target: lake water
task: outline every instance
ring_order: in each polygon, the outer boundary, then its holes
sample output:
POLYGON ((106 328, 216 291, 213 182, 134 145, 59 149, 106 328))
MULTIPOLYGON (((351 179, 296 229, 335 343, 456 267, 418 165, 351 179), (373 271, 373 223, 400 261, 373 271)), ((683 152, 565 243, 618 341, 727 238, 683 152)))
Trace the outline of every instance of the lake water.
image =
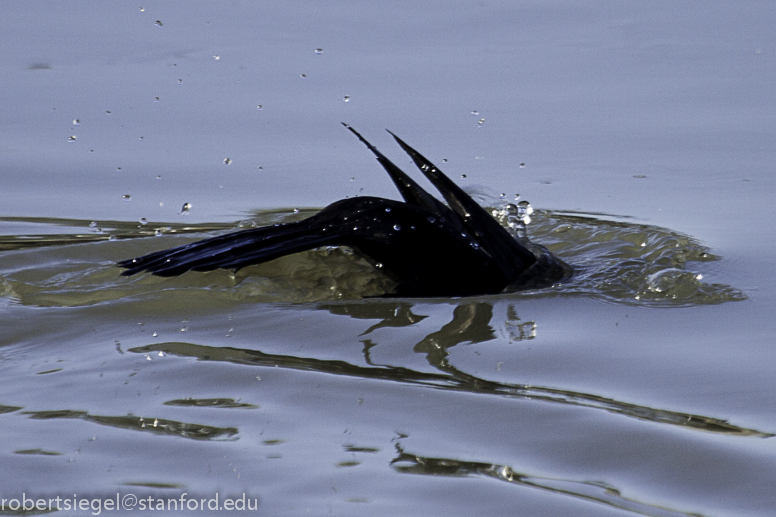
POLYGON ((771 3, 468 2, 300 3, 164 3, 160 5, 8 3, 0 20, 0 301, 0 514, 19 514, 23 499, 90 505, 78 513, 128 513, 161 504, 182 514, 236 503, 269 515, 466 515, 505 512, 516 515, 772 515, 776 506, 776 296, 774 204, 776 151, 776 10, 771 3), (382 285, 369 266, 343 250, 318 250, 238 272, 188 273, 178 278, 120 277, 117 261, 225 232, 302 218, 346 195, 398 197, 387 175, 340 121, 349 122, 412 176, 420 176, 383 128, 396 132, 490 208, 519 197, 537 209, 527 233, 577 268, 571 282, 550 290, 458 299, 360 299, 382 285))

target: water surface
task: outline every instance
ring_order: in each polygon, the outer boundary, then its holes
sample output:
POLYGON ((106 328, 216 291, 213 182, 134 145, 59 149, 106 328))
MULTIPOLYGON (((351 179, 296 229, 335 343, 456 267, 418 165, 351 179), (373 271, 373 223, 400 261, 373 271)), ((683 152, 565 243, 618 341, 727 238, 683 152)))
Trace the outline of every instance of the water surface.
POLYGON ((361 4, 352 2, 206 5, 170 2, 157 5, 14 3, 3 6, 0 73, 0 328, 1 497, 111 497, 208 498, 247 497, 268 515, 467 515, 491 512, 531 515, 770 515, 776 503, 774 305, 774 150, 775 14, 769 2, 629 5, 603 1, 583 4, 527 2, 361 4), (554 289, 462 299, 362 299, 390 287, 367 265, 344 250, 319 250, 239 272, 188 273, 178 278, 120 277, 114 262, 224 232, 301 218, 346 195, 397 196, 374 158, 339 123, 350 123, 409 172, 412 166, 382 129, 390 128, 466 188, 483 184, 481 203, 494 208, 518 194, 536 208, 528 234, 575 266, 576 277, 554 289))

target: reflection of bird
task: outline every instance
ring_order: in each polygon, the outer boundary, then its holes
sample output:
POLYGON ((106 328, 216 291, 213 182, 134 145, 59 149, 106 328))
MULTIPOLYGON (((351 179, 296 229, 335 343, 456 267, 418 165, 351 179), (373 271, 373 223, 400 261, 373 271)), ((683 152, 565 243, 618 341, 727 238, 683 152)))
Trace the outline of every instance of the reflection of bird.
POLYGON ((173 276, 189 271, 208 271, 220 268, 237 270, 246 266, 266 262, 285 255, 325 246, 348 246, 396 281, 396 288, 386 296, 465 296, 499 293, 503 291, 546 287, 571 275, 571 268, 542 247, 514 237, 468 195, 425 158, 393 134, 394 138, 446 200, 449 207, 433 197, 349 126, 345 125, 372 151, 393 180, 405 202, 373 197, 358 197, 337 201, 313 216, 301 221, 241 231, 204 240, 120 262, 124 276, 146 271, 161 276, 173 276))

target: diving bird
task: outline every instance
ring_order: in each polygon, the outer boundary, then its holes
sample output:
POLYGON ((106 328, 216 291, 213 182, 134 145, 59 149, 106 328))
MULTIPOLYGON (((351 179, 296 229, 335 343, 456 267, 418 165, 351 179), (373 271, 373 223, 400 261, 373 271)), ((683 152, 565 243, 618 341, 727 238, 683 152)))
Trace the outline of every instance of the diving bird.
POLYGON ((209 271, 222 268, 236 271, 246 266, 263 263, 282 256, 326 246, 346 246, 388 275, 397 284, 388 297, 461 297, 547 287, 571 276, 573 269, 546 249, 508 231, 432 163, 394 134, 389 132, 427 178, 442 195, 447 205, 434 198, 351 127, 343 123, 376 157, 398 189, 405 202, 375 197, 355 197, 334 202, 309 218, 295 222, 246 230, 211 238, 119 262, 123 275, 132 275, 144 271, 163 277, 179 275, 187 271, 209 271))

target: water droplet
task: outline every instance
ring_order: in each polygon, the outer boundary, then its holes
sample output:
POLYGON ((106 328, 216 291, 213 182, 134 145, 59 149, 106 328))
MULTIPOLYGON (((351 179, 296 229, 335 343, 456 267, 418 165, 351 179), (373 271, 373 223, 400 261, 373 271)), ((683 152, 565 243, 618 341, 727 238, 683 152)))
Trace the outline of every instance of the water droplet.
POLYGON ((260 111, 263 109, 263 105, 259 104, 258 106, 257 104, 257 110, 260 111))
POLYGON ((159 20, 157 20, 153 23, 158 27, 163 27, 163 23, 159 20))
POLYGON ((449 161, 445 158, 443 158, 442 162, 445 163, 446 163, 449 161))
POLYGON ((304 74, 300 74, 300 77, 304 79, 307 78, 307 75, 303 73, 304 74))
POLYGON ((401 226, 399 224, 395 224, 393 227, 393 228, 395 231, 399 231, 401 230, 401 226))
POLYGON ((158 335, 158 333, 157 332, 153 332, 152 335, 152 337, 157 337, 158 335))
POLYGON ((156 96, 158 97, 154 97, 153 102, 158 102, 160 99, 160 97, 156 96))
POLYGON ((525 168, 526 166, 526 164, 524 163, 520 163, 519 168, 525 168))
POLYGON ((375 267, 379 269, 379 268, 383 268, 383 264, 379 262, 375 264, 375 267))
POLYGON ((110 235, 109 237, 109 241, 117 241, 118 239, 119 238, 115 235, 110 235))
POLYGON ((478 127, 482 127, 484 123, 485 119, 483 118, 478 121, 478 127))
POLYGON ((122 199, 126 201, 130 201, 131 200, 131 196, 128 194, 126 194, 122 196, 122 199))
POLYGON ((260 166, 256 169, 259 170, 263 170, 263 168, 264 167, 260 166))
POLYGON ((695 279, 699 281, 703 279, 703 275, 701 274, 697 274, 695 277, 695 279))
POLYGON ((322 48, 318 48, 316 49, 315 50, 315 54, 319 55, 323 53, 323 49, 322 48))
POLYGON ((140 217, 139 222, 141 225, 146 225, 148 222, 146 218, 141 218, 140 217))
POLYGON ((142 7, 139 8, 140 12, 144 12, 146 10, 142 7))
POLYGON ((501 198, 499 199, 505 199, 506 197, 506 193, 501 193, 499 197, 501 198))
POLYGON ((224 159, 223 162, 226 165, 230 165, 232 162, 232 160, 228 157, 224 159))
POLYGON ((299 208, 294 208, 293 211, 293 213, 297 213, 299 212, 299 208))
POLYGON ((480 248, 480 245, 478 243, 474 242, 470 242, 470 246, 475 250, 480 248))
POLYGON ((517 201, 520 199, 520 194, 518 193, 517 192, 514 196, 514 200, 517 201))
POLYGON ((465 179, 467 178, 466 174, 462 174, 461 177, 461 179, 465 179))
POLYGON ((183 215, 188 214, 192 206, 190 203, 187 202, 183 204, 181 211, 181 215, 183 215))
POLYGON ((348 95, 346 95, 343 97, 343 101, 347 103, 348 101, 349 103, 350 97, 349 95, 348 95))
POLYGON ((74 142, 76 141, 76 137, 74 134, 72 137, 71 135, 68 139, 69 142, 74 142))
POLYGON ((177 82, 178 84, 182 84, 182 79, 178 79, 177 82))
POLYGON ((94 221, 93 221, 89 223, 89 227, 92 228, 93 228, 97 227, 98 223, 94 221))
POLYGON ((139 140, 144 140, 144 138, 145 137, 141 136, 140 135, 139 140))
POLYGON ((213 55, 214 60, 220 60, 220 56, 216 54, 217 55, 213 55))
POLYGON ((161 180, 162 176, 161 175, 157 175, 155 179, 157 180, 161 180))
POLYGON ((349 180, 350 182, 354 182, 355 181, 355 177, 351 177, 349 180))
POLYGON ((385 208, 385 212, 391 212, 391 208, 389 207, 387 208, 385 208))
POLYGON ((156 229, 154 233, 154 235, 158 237, 163 235, 163 230, 161 229, 156 229))
POLYGON ((80 120, 78 119, 74 119, 72 123, 72 125, 74 125, 75 126, 80 124, 80 120))
POLYGON ((472 110, 471 113, 471 115, 475 116, 479 115, 479 112, 476 110, 472 110))

